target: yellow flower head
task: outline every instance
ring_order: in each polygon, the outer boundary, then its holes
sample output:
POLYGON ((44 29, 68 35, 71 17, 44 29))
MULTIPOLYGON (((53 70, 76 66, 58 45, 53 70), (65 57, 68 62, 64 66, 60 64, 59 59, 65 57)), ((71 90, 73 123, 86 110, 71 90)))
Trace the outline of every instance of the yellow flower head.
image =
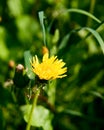
POLYGON ((33 72, 37 75, 38 75, 39 79, 44 80, 52 80, 58 78, 62 78, 68 75, 64 74, 67 70, 67 67, 64 67, 65 63, 61 60, 59 60, 58 61, 57 56, 53 56, 49 58, 49 54, 47 53, 44 54, 44 55, 41 63, 40 64, 37 56, 33 57, 33 61, 31 63, 33 72))

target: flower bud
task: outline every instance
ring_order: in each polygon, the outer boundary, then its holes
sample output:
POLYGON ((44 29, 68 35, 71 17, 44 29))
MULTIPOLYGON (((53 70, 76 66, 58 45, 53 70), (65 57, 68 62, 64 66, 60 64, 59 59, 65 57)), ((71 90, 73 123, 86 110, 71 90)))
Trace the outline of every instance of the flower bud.
POLYGON ((42 50, 42 54, 50 53, 49 52, 49 51, 47 47, 45 46, 43 46, 42 50))
POLYGON ((24 69, 24 66, 22 64, 18 64, 16 67, 16 72, 21 73, 23 73, 24 69))
POLYGON ((27 86, 29 82, 29 80, 28 76, 27 76, 23 65, 22 64, 18 64, 16 67, 15 72, 14 79, 13 77, 14 85, 19 88, 23 88, 27 86))
POLYGON ((15 62, 12 60, 10 60, 8 64, 9 69, 13 69, 15 66, 15 62))

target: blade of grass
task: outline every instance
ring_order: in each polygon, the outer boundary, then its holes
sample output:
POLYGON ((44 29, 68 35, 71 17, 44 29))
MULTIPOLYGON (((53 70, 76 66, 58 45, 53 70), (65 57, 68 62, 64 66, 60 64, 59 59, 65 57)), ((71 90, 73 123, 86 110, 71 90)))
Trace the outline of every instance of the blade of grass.
POLYGON ((89 115, 86 115, 78 111, 73 110, 69 109, 67 109, 63 111, 63 113, 71 115, 85 119, 91 122, 92 122, 96 123, 94 122, 99 123, 101 124, 104 123, 104 120, 101 118, 95 118, 89 115))
POLYGON ((87 35, 87 37, 86 36, 84 40, 89 37, 88 36, 90 36, 92 34, 97 40, 100 45, 100 46, 102 50, 104 55, 104 42, 102 38, 99 33, 95 30, 91 28, 87 27, 82 27, 84 28, 76 29, 73 30, 63 38, 61 43, 59 47, 59 50, 63 49, 68 43, 68 41, 70 37, 71 34, 74 33, 75 33, 83 29, 84 29, 90 32, 91 33, 87 35))
POLYGON ((59 50, 63 49, 67 44, 70 37, 71 33, 70 33, 65 36, 64 37, 61 42, 58 49, 59 50))
POLYGON ((86 11, 81 9, 71 8, 69 9, 60 11, 55 17, 52 21, 49 27, 48 26, 49 30, 49 32, 51 28, 53 23, 54 23, 55 18, 57 18, 59 16, 69 12, 72 13, 70 12, 75 13, 77 13, 85 15, 96 21, 97 23, 101 24, 103 22, 96 17, 90 13, 86 11))
POLYGON ((66 47, 69 39, 72 34, 77 32, 81 29, 75 29, 71 31, 70 32, 70 33, 66 34, 68 35, 65 35, 60 44, 58 50, 60 50, 66 47))
POLYGON ((102 99, 103 101, 104 99, 104 98, 102 94, 96 91, 90 91, 89 93, 97 97, 102 99))
POLYGON ((87 27, 83 27, 82 29, 85 29, 89 31, 97 40, 100 45, 101 48, 104 54, 104 42, 102 38, 97 31, 91 28, 87 27))
POLYGON ((61 15, 68 12, 73 12, 85 15, 91 18, 96 21, 96 22, 101 23, 101 21, 93 15, 90 13, 84 10, 72 8, 70 9, 64 10, 59 13, 59 15, 61 15))
POLYGON ((45 47, 46 45, 46 33, 44 23, 45 15, 44 17, 44 13, 45 12, 41 11, 37 14, 39 14, 39 18, 42 29, 43 35, 43 41, 45 47))

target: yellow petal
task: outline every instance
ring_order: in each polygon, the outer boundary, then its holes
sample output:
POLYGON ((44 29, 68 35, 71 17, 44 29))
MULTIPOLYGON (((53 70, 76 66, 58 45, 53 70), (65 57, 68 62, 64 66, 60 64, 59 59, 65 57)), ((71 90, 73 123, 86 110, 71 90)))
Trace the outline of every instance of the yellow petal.
POLYGON ((49 54, 50 53, 45 53, 43 57, 43 62, 48 60, 49 54))
POLYGON ((52 56, 49 58, 48 59, 49 55, 50 54, 46 53, 44 55, 41 63, 40 64, 37 56, 35 56, 35 59, 33 56, 33 62, 31 62, 33 72, 37 75, 38 75, 38 76, 40 79, 51 80, 58 78, 62 78, 66 76, 66 74, 65 74, 67 71, 67 67, 63 67, 65 66, 65 63, 61 60, 63 59, 59 60, 58 61, 57 56, 52 56))

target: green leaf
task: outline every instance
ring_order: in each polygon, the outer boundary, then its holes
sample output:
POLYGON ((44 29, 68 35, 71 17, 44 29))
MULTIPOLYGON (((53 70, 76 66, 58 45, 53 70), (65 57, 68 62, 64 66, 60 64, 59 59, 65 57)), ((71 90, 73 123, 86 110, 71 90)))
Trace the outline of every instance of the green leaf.
POLYGON ((91 94, 104 100, 104 98, 101 93, 100 93, 96 91, 90 91, 91 94))
POLYGON ((77 116, 87 120, 90 121, 92 121, 98 123, 103 123, 104 121, 103 119, 97 117, 97 118, 88 114, 86 115, 78 111, 69 109, 65 109, 67 110, 62 111, 66 114, 72 115, 77 117, 77 116))
POLYGON ((31 51, 25 51, 24 53, 24 57, 26 69, 27 76, 31 79, 34 79, 35 77, 35 75, 32 71, 32 67, 30 63, 30 60, 32 60, 32 56, 30 52, 31 51))
POLYGON ((104 54, 104 42, 102 38, 97 31, 91 28, 87 27, 83 27, 82 29, 85 29, 92 33, 92 34, 97 40, 100 45, 103 52, 104 54))
POLYGON ((70 114, 76 116, 82 117, 83 115, 81 112, 73 110, 67 109, 69 110, 64 110, 65 113, 70 114))
MULTIPOLYGON (((52 130, 51 121, 53 116, 51 112, 50 114, 50 111, 44 107, 39 105, 40 106, 36 106, 33 112, 31 123, 31 125, 37 127, 41 127, 45 130, 52 130)), ((29 116, 31 109, 32 105, 25 105, 21 107, 22 113, 23 111, 24 119, 27 123, 28 122, 29 116)))
POLYGON ((90 13, 84 10, 72 8, 70 9, 65 10, 60 13, 62 16, 63 13, 72 12, 73 12, 85 15, 91 18, 96 21, 96 22, 101 23, 101 21, 93 15, 90 13))
POLYGON ((45 47, 46 45, 46 37, 45 32, 44 19, 45 19, 44 12, 42 11, 39 12, 39 17, 40 23, 42 27, 43 35, 43 40, 45 47))
POLYGON ((63 38, 62 42, 60 43, 59 50, 64 48, 67 44, 71 34, 77 32, 81 30, 85 30, 84 29, 90 32, 97 40, 100 45, 101 48, 104 54, 104 42, 102 38, 99 33, 95 30, 91 28, 87 27, 84 27, 76 30, 73 30, 63 38))
POLYGON ((60 50, 64 48, 64 46, 65 48, 67 44, 70 37, 71 33, 70 33, 65 36, 64 37, 61 42, 58 49, 60 50))

